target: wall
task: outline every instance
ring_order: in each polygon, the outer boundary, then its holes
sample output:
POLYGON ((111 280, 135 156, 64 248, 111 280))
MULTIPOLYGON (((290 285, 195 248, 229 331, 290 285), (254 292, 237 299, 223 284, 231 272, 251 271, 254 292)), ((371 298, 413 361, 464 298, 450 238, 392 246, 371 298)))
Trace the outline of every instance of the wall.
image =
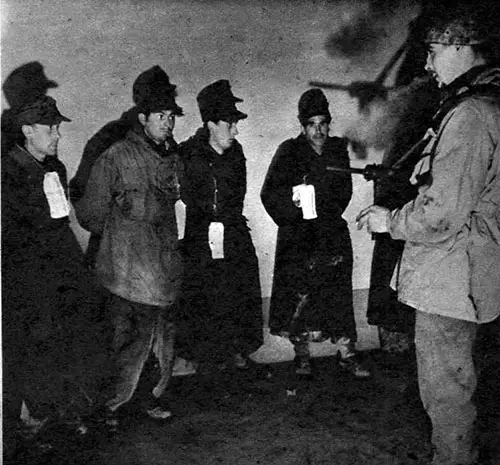
MULTIPOLYGON (((107 122, 116 118, 131 105, 131 85, 139 73, 155 64, 162 66, 178 86, 179 102, 187 114, 178 120, 175 134, 178 142, 188 137, 200 124, 195 98, 200 88, 220 78, 229 78, 236 95, 245 99, 240 108, 250 116, 239 124, 240 140, 247 156, 248 190, 245 209, 258 253, 264 298, 270 296, 276 229, 260 203, 259 192, 271 159, 279 143, 298 134, 297 101, 310 80, 344 83, 373 79, 404 40, 408 22, 416 13, 414 4, 401 2, 384 20, 382 27, 386 39, 362 59, 330 58, 325 49, 326 38, 357 15, 366 13, 370 5, 365 1, 329 1, 295 0, 226 1, 66 0, 4 0, 2 6, 2 82, 13 69, 27 62, 37 60, 44 65, 47 76, 60 84, 48 93, 57 99, 61 112, 73 119, 63 125, 60 155, 72 177, 75 172, 86 141, 107 122)), ((354 176, 354 196, 345 216, 351 227, 355 256, 353 280, 355 289, 366 289, 369 284, 369 271, 372 243, 367 233, 354 230, 354 219, 359 209, 371 203, 372 185, 359 176, 354 176)), ((330 101, 333 119, 332 134, 341 135, 357 116, 357 101, 344 92, 325 91, 330 101)), ((88 235, 75 223, 75 231, 84 248, 88 235)), ((367 161, 352 158, 353 166, 362 167, 367 161)), ((380 154, 372 154, 371 162, 379 161, 380 154)), ((7 106, 2 95, 2 108, 7 106)), ((362 318, 363 309, 357 309, 362 318)))

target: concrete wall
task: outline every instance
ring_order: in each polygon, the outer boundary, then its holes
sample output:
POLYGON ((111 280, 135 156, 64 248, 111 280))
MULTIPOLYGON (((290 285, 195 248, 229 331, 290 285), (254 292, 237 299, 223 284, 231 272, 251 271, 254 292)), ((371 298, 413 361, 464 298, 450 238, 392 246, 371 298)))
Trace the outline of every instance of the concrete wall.
MULTIPOLYGON (((116 118, 131 105, 131 85, 139 73, 155 64, 162 66, 178 86, 180 104, 187 115, 178 120, 175 134, 178 141, 186 139, 200 124, 195 98, 201 88, 218 79, 229 78, 235 94, 245 99, 240 108, 249 114, 249 118, 239 124, 240 136, 248 161, 248 190, 245 209, 259 256, 263 296, 269 297, 271 288, 276 229, 260 203, 259 192, 270 161, 279 143, 298 134, 297 101, 311 80, 345 83, 373 79, 406 37, 408 21, 416 14, 415 4, 402 2, 379 24, 385 39, 361 59, 330 58, 324 48, 329 35, 357 16, 366 13, 370 5, 365 1, 261 0, 254 1, 80 0, 3 0, 2 5, 2 82, 13 69, 27 62, 37 60, 44 65, 47 76, 60 84, 48 93, 57 99, 61 112, 73 119, 63 125, 60 155, 72 177, 75 172, 86 141, 107 122, 116 118)), ((344 216, 351 226, 355 254, 354 269, 354 288, 360 290, 368 288, 372 244, 366 232, 356 232, 353 220, 359 209, 372 201, 372 185, 359 176, 354 176, 354 197, 344 216)), ((357 116, 357 101, 342 92, 325 91, 330 101, 333 119, 332 134, 341 135, 357 116)), ((78 238, 84 248, 88 234, 74 223, 78 238)), ((357 310, 359 322, 363 325, 364 303, 357 310)), ((366 161, 352 158, 353 166, 363 167, 366 161)), ((381 154, 372 154, 371 162, 377 162, 381 154)), ((7 107, 2 94, 2 108, 7 107)))

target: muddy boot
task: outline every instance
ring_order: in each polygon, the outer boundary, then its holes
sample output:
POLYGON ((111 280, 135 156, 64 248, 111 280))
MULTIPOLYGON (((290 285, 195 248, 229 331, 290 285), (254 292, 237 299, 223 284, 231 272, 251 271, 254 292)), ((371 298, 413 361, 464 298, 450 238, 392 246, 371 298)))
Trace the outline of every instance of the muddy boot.
POLYGON ((309 333, 305 332, 297 336, 290 338, 294 346, 295 356, 294 360, 295 366, 295 375, 302 377, 312 377, 312 369, 311 365, 309 347, 308 334, 309 333))
POLYGON ((355 350, 354 345, 348 337, 341 337, 335 342, 338 348, 337 355, 340 367, 345 371, 351 374, 358 379, 365 379, 371 377, 371 372, 363 365, 359 359, 359 354, 355 350))
POLYGON ((244 356, 241 352, 236 352, 238 353, 233 354, 233 364, 234 368, 235 368, 242 371, 248 370, 250 367, 248 360, 248 358, 244 356))

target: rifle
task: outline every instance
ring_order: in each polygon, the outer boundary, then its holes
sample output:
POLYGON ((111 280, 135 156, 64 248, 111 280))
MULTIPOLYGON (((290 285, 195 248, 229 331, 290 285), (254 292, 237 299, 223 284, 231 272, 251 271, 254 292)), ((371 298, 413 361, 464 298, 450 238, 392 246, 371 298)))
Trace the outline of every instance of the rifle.
POLYGON ((423 137, 416 143, 400 158, 391 166, 386 166, 379 164, 371 164, 367 165, 363 168, 353 168, 351 167, 347 168, 332 166, 328 166, 325 168, 329 171, 341 172, 355 174, 360 174, 364 176, 367 181, 376 180, 385 177, 389 177, 395 175, 397 171, 403 167, 405 162, 415 153, 422 150, 434 133, 432 129, 428 129, 423 137))

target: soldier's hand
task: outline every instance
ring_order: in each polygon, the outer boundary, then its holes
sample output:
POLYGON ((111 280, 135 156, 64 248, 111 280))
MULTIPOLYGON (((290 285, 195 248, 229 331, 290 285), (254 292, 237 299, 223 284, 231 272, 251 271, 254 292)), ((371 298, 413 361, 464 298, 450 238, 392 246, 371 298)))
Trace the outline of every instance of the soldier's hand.
POLYGON ((374 205, 373 205, 364 209, 357 215, 356 219, 357 229, 360 230, 366 227, 368 233, 384 233, 389 232, 390 218, 390 211, 386 208, 374 205))

